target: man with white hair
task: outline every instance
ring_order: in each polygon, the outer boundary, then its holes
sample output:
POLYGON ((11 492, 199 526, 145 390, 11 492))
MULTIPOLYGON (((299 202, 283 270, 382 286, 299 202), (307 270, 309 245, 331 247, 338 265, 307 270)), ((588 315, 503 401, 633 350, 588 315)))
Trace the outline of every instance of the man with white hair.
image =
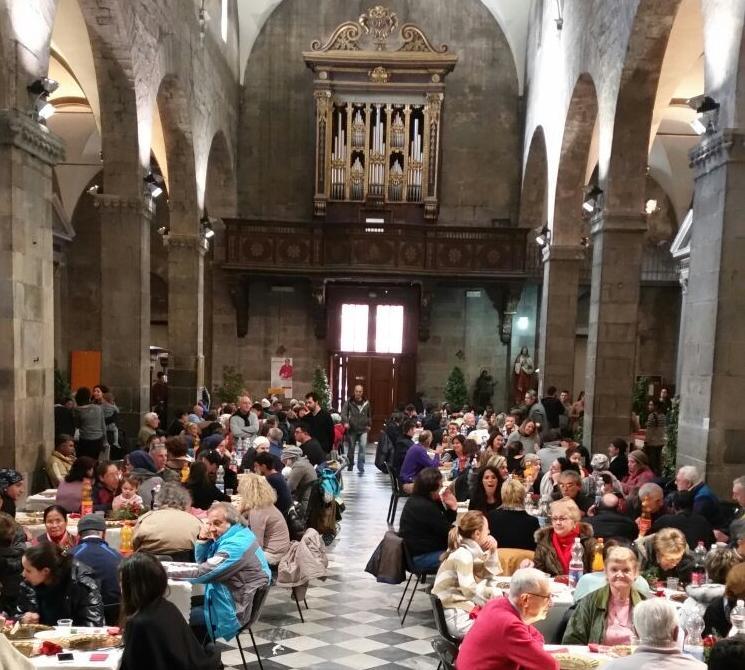
POLYGON ((535 568, 522 568, 513 573, 508 597, 493 599, 486 604, 460 646, 456 666, 457 670, 515 670, 559 670, 558 662, 543 649, 544 637, 532 624, 546 618, 551 602, 551 589, 549 577, 535 568))
POLYGON ((160 420, 158 416, 155 412, 146 412, 143 417, 143 423, 138 433, 138 447, 143 449, 146 445, 149 437, 156 434, 156 431, 160 424, 160 420))
POLYGON ((735 479, 732 484, 732 499, 737 505, 734 515, 729 522, 729 532, 725 532, 725 528, 719 529, 714 531, 716 540, 720 542, 728 542, 732 533, 732 525, 741 521, 745 521, 745 475, 735 479))
POLYGON ((241 396, 239 399, 239 405, 237 410, 231 417, 229 423, 230 430, 235 440, 242 439, 247 440, 247 447, 253 446, 253 442, 259 431, 259 421, 256 413, 252 408, 251 398, 247 396, 241 396))
POLYGON ((614 660, 604 666, 604 670, 706 670, 705 664, 681 652, 677 642, 678 632, 678 618, 676 609, 669 601, 659 598, 654 598, 637 604, 633 611, 634 626, 640 640, 640 644, 632 655, 614 660))
POLYGON ((713 526, 718 526, 721 520, 721 515, 719 499, 703 480, 703 479, 696 467, 688 465, 680 467, 675 478, 676 487, 678 491, 689 491, 693 496, 693 513, 702 515, 708 519, 713 526))

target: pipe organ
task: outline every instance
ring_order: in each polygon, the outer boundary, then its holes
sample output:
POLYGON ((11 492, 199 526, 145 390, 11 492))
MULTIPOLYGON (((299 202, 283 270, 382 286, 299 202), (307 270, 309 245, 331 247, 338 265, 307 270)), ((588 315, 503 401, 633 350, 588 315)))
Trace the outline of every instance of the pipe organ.
POLYGON ((457 57, 449 52, 446 44, 435 48, 420 28, 409 22, 400 27, 402 43, 394 50, 388 48, 389 37, 398 29, 397 15, 377 5, 361 16, 357 22, 348 21, 340 25, 325 42, 315 41, 303 56, 308 67, 315 73, 314 90, 316 105, 316 157, 314 211, 318 218, 333 218, 334 207, 350 215, 349 206, 360 208, 408 206, 421 209, 422 219, 436 220, 439 205, 438 192, 441 146, 441 113, 444 96, 444 78, 457 64, 457 57))

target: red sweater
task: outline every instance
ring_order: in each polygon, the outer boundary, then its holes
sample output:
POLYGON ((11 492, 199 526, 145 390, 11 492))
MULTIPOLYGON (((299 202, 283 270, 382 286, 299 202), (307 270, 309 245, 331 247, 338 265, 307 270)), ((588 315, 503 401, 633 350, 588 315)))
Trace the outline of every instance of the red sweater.
POLYGON ((543 649, 544 637, 532 626, 524 623, 507 597, 501 597, 488 602, 461 644, 456 663, 457 670, 559 670, 559 663, 543 649))

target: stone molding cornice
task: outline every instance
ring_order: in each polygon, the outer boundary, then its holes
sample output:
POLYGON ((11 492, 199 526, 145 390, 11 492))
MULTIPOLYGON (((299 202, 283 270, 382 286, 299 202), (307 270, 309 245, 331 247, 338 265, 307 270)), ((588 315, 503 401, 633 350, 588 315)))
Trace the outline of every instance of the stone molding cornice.
POLYGON ((103 210, 133 210, 138 213, 151 218, 154 214, 154 207, 151 199, 144 197, 127 197, 114 194, 103 193, 92 195, 94 207, 103 210))
POLYGON ((28 115, 15 110, 0 110, 0 146, 9 145, 27 152, 48 165, 52 166, 64 160, 65 154, 65 146, 63 141, 46 127, 37 122, 28 115))
POLYGON ((689 151, 690 165, 694 172, 694 178, 698 179, 730 162, 745 162, 745 131, 731 128, 722 130, 710 135, 705 135, 699 144, 689 151))
POLYGON ((618 233, 630 233, 642 234, 647 231, 647 227, 644 214, 631 212, 609 212, 602 210, 593 216, 591 220, 591 235, 594 237, 603 233, 609 232, 618 233))
POLYGON ((204 256, 208 248, 208 242, 199 235, 177 234, 170 232, 164 239, 165 244, 170 247, 190 249, 197 251, 200 255, 204 256))
POLYGON ((565 262, 577 261, 578 263, 583 261, 585 257, 585 249, 578 243, 575 245, 562 245, 553 243, 542 248, 542 257, 544 263, 552 261, 565 262))

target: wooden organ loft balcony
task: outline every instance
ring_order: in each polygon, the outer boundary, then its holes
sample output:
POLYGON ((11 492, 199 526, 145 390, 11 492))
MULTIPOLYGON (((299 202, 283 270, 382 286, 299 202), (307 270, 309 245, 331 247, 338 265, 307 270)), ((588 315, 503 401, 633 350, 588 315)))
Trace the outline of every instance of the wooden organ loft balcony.
POLYGON ((224 269, 274 276, 311 276, 328 278, 377 277, 388 279, 434 278, 451 281, 480 279, 489 282, 502 279, 524 279, 535 275, 533 252, 527 248, 529 241, 528 228, 462 227, 391 223, 319 223, 285 222, 239 219, 225 219, 225 252, 224 269))

